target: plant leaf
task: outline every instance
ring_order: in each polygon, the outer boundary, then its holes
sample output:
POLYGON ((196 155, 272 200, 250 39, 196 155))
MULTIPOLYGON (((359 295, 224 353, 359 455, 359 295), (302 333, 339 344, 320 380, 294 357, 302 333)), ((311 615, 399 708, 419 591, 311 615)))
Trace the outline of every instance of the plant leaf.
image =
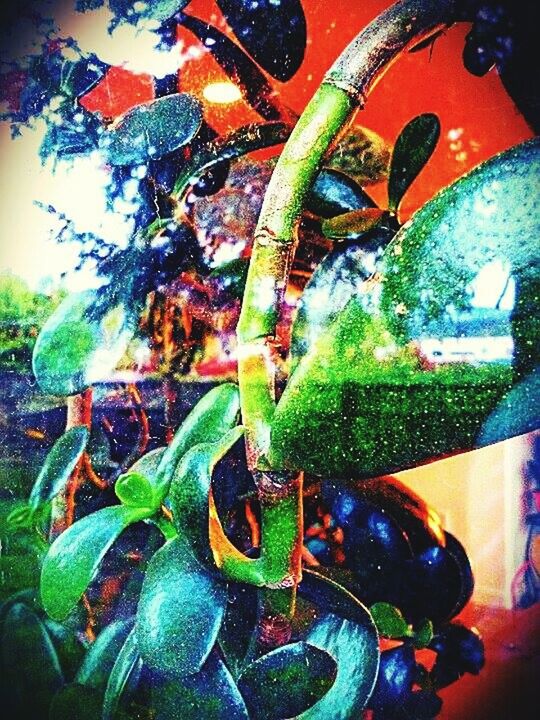
POLYGON ((113 720, 123 695, 126 689, 130 685, 135 684, 135 680, 140 673, 142 668, 142 659, 138 650, 135 629, 132 629, 118 655, 110 674, 106 689, 103 707, 102 720, 113 720))
POLYGON ((89 435, 88 429, 83 426, 77 426, 69 429, 56 441, 46 457, 29 497, 29 506, 35 511, 42 504, 51 500, 64 489, 65 485, 76 466, 86 446, 89 435))
POLYGON ((178 197, 182 197, 191 186, 195 184, 200 177, 215 165, 225 160, 232 160, 253 151, 285 143, 290 134, 292 127, 284 122, 279 121, 260 124, 254 123, 243 126, 230 133, 229 135, 220 137, 202 146, 192 157, 182 170, 174 186, 173 194, 178 197))
POLYGON ((55 649, 66 681, 71 681, 74 677, 79 667, 84 656, 85 650, 82 643, 75 630, 57 622, 47 617, 45 617, 42 621, 48 632, 55 649))
POLYGON ((209 535, 209 496, 211 489, 211 480, 213 469, 217 463, 243 434, 243 427, 239 426, 226 433, 220 441, 213 443, 203 443, 195 446, 185 455, 178 466, 172 481, 170 491, 171 506, 177 531, 187 540, 193 553, 197 559, 207 565, 214 566, 209 535))
POLYGON ((428 618, 424 618, 414 629, 413 643, 416 649, 420 649, 428 647, 433 638, 434 631, 433 622, 428 618))
POLYGON ((33 611, 22 603, 15 603, 8 612, 3 625, 1 641, 1 675, 3 704, 12 705, 24 717, 46 717, 53 694, 63 685, 63 675, 55 648, 43 623, 33 611))
POLYGON ((51 720, 73 720, 75 717, 78 720, 95 720, 100 717, 101 705, 101 699, 98 692, 93 688, 74 683, 69 683, 61 688, 53 698, 50 707, 48 714, 42 717, 47 717, 51 720))
POLYGON ((156 491, 163 493, 167 491, 178 464, 188 450, 201 443, 211 443, 218 442, 237 422, 240 410, 239 394, 237 385, 230 383, 223 383, 212 389, 201 398, 182 422, 162 457, 156 472, 156 491))
POLYGON ((187 144, 197 134, 202 122, 202 111, 199 102, 191 95, 184 93, 174 93, 137 105, 122 116, 112 127, 100 136, 99 145, 105 156, 108 163, 112 165, 129 165, 142 164, 162 157, 187 144))
POLYGON ((301 582, 298 587, 298 592, 300 596, 308 600, 317 607, 322 609, 329 613, 350 621, 362 624, 366 623, 366 608, 350 591, 334 580, 323 575, 316 571, 304 568, 301 582))
POLYGON ((356 210, 330 218, 324 221, 321 226, 323 233, 326 237, 337 239, 357 239, 380 224, 384 216, 384 211, 378 208, 365 208, 367 209, 356 210))
POLYGON ((436 115, 428 113, 413 118, 403 129, 398 137, 392 154, 388 186, 389 209, 395 213, 405 193, 432 155, 440 135, 440 122, 436 115))
POLYGON ((210 574, 193 556, 184 540, 179 537, 165 544, 153 557, 148 566, 142 589, 137 613, 136 632, 139 649, 145 663, 154 670, 179 677, 196 673, 201 669, 215 643, 225 610, 227 599, 227 585, 221 578, 210 574))
POLYGON ((158 508, 161 500, 155 490, 155 481, 159 465, 167 448, 155 448, 140 458, 124 473, 119 476, 115 484, 115 493, 123 504, 136 507, 158 508))
POLYGON ((46 612, 55 620, 63 620, 75 606, 93 578, 104 556, 117 538, 127 526, 153 514, 151 510, 118 505, 105 508, 86 516, 72 525, 55 540, 44 559, 41 576, 41 598, 46 612))
POLYGON ((238 40, 263 69, 281 82, 289 81, 299 68, 303 60, 306 43, 306 22, 303 10, 299 0, 282 0, 278 3, 268 0, 259 0, 256 5, 244 0, 217 0, 217 3, 238 40))
POLYGON ((374 208, 375 204, 371 199, 353 179, 346 174, 336 169, 325 167, 318 174, 306 198, 305 209, 323 218, 330 218, 350 211, 367 208, 374 208))
POLYGON ((220 648, 224 656, 227 665, 234 677, 237 677, 241 670, 249 649, 251 640, 256 627, 258 606, 258 593, 256 588, 251 585, 236 583, 229 583, 228 598, 225 615, 219 631, 218 640, 220 648))
POLYGON ((354 622, 329 614, 317 621, 306 636, 306 642, 327 652, 337 662, 337 675, 334 683, 325 696, 310 708, 298 716, 298 720, 346 720, 359 714, 366 704, 374 687, 379 665, 379 652, 377 631, 366 609, 363 622, 354 622))
POLYGON ((341 171, 349 176, 359 185, 364 186, 384 181, 388 177, 390 160, 390 148, 387 142, 375 132, 367 128, 356 126, 346 132, 332 147, 330 156, 325 160, 325 165, 341 171))
POLYGON ((42 390, 53 395, 71 395, 81 392, 89 386, 105 378, 122 357, 135 330, 137 311, 126 298, 115 304, 100 291, 89 290, 67 297, 46 322, 37 339, 33 354, 33 371, 42 390))
MULTIPOLYGON (((540 167, 540 142, 537 138, 512 148, 480 165, 427 203, 386 247, 378 266, 379 272, 354 288, 337 316, 324 311, 312 344, 305 347, 280 399, 273 418, 269 459, 273 466, 302 469, 319 476, 364 478, 385 475, 456 451, 460 452, 540 427, 537 369, 540 353, 538 235, 540 223, 535 189, 540 167), (522 385, 524 392, 518 421, 483 434, 483 429, 510 400, 512 389, 522 385), (332 443, 321 445, 322 437, 332 437, 332 443)), ((321 299, 334 288, 331 275, 321 299)))
POLYGON ((299 642, 283 646, 264 655, 248 666, 238 678, 238 686, 252 717, 258 720, 276 720, 283 718, 295 717, 311 707, 325 695, 334 683, 337 669, 335 661, 327 652, 305 642, 299 642))
POLYGON ((79 669, 75 679, 75 683, 97 689, 103 697, 110 676, 116 661, 134 625, 134 617, 122 620, 115 620, 104 627, 90 647, 79 669))
POLYGON ((157 711, 156 716, 160 720, 225 720, 249 720, 247 709, 236 685, 228 670, 217 654, 212 652, 199 672, 185 677, 170 679, 163 677, 154 679, 152 690, 153 709, 157 711))
POLYGON ((240 47, 214 26, 206 23, 193 16, 184 14, 180 23, 196 36, 205 46, 225 72, 241 92, 244 100, 252 106, 265 120, 272 121, 284 119, 288 114, 281 105, 278 100, 274 89, 263 74, 249 56, 244 53, 240 47))
POLYGON ((370 612, 380 634, 389 638, 401 638, 407 636, 409 627, 402 614, 399 609, 387 602, 377 602, 370 607, 370 612))

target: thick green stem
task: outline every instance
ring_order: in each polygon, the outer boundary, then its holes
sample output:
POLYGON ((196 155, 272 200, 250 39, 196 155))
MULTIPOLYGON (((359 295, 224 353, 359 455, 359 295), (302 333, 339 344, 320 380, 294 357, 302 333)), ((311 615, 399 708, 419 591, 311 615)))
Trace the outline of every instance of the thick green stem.
POLYGON ((242 421, 245 427, 248 461, 258 480, 262 512, 262 554, 266 588, 263 593, 259 623, 259 635, 262 642, 272 645, 287 641, 287 620, 294 613, 295 589, 301 574, 301 484, 296 476, 270 466, 267 455, 269 449, 271 425, 275 408, 275 364, 273 360, 279 350, 276 330, 297 240, 297 229, 305 199, 331 143, 350 119, 355 109, 363 105, 370 90, 396 58, 413 43, 455 21, 455 0, 400 0, 377 18, 349 45, 328 72, 322 84, 302 114, 279 159, 267 190, 257 226, 239 323, 237 327, 242 421), (267 493, 267 478, 282 477, 280 493, 267 493), (292 579, 291 588, 284 588, 283 578, 292 579), (298 523, 296 533, 291 529, 298 523))

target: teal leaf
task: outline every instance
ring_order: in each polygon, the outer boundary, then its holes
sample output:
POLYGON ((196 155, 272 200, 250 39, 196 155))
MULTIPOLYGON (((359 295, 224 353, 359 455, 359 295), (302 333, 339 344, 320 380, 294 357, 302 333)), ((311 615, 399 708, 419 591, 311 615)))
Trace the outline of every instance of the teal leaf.
POLYGON ((323 168, 316 178, 306 199, 305 209, 323 218, 328 218, 355 210, 375 207, 374 203, 358 184, 350 177, 344 173, 332 168, 323 168))
POLYGON ((102 509, 79 520, 58 536, 48 551, 43 563, 40 588, 43 605, 47 613, 55 620, 63 620, 76 605, 94 577, 103 558, 114 542, 127 526, 149 516, 152 511, 147 509, 135 508, 119 505, 102 509))
POLYGON ((185 677, 170 679, 164 677, 153 678, 152 697, 152 706, 156 713, 156 720, 227 720, 249 720, 247 709, 236 685, 225 665, 216 653, 212 652, 199 672, 185 677))
POLYGON ((102 698, 116 662, 128 637, 133 629, 134 619, 130 618, 125 620, 115 620, 104 627, 90 647, 79 669, 75 679, 77 684, 98 690, 102 698))
POLYGON ((298 720, 347 720, 360 714, 370 697, 376 680, 380 658, 377 631, 366 609, 363 622, 355 622, 340 618, 332 614, 327 615, 316 622, 305 638, 306 642, 327 652, 337 663, 337 675, 334 683, 325 696, 310 708, 298 716, 298 720))
POLYGON ((377 602, 370 607, 370 613, 380 634, 391 639, 407 637, 409 627, 400 610, 396 607, 386 602, 377 602))
POLYGON ((427 113, 417 116, 405 126, 398 137, 392 154, 388 187, 389 209, 395 213, 405 193, 432 155, 440 135, 440 122, 436 115, 427 113))
POLYGON ((238 686, 248 708, 251 717, 258 720, 276 720, 295 717, 310 708, 326 694, 333 684, 336 676, 336 662, 327 652, 305 642, 299 642, 283 646, 264 655, 248 666, 238 678, 238 686))
POLYGON ((212 389, 201 398, 182 422, 162 457, 156 472, 156 488, 158 493, 165 494, 169 487, 173 475, 178 464, 188 450, 201 443, 213 443, 219 441, 237 422, 240 410, 240 406, 238 386, 232 383, 223 383, 212 389))
POLYGON ((202 111, 199 102, 191 95, 184 93, 177 93, 158 98, 138 105, 128 111, 115 122, 114 126, 100 136, 99 145, 108 163, 112 165, 129 165, 142 164, 162 157, 187 144, 197 134, 202 122, 202 111))
POLYGON ((127 688, 134 685, 140 674, 142 667, 142 659, 138 649, 135 629, 133 629, 127 637, 123 646, 118 655, 110 674, 106 689, 103 707, 102 720, 114 720, 115 715, 124 694, 127 688))
MULTIPOLYGON (((301 356, 279 401, 273 418, 269 459, 274 466, 303 469, 317 475, 335 477, 374 477, 397 471, 455 452, 460 452, 540 427, 537 372, 540 356, 540 279, 537 241, 540 230, 537 179, 540 172, 540 140, 533 139, 490 159, 435 196, 395 236, 378 264, 378 273, 343 294, 337 314, 324 309, 315 333, 302 338, 301 356), (510 421, 511 408, 517 410, 517 401, 520 405, 515 422, 510 421), (321 445, 320 437, 331 437, 333 442, 321 445)), ((330 273, 328 286, 321 277, 322 305, 329 292, 339 295, 330 273)))
POLYGON ((199 444, 192 448, 183 458, 177 468, 171 483, 170 493, 171 507, 176 528, 189 544, 195 557, 206 565, 213 565, 212 554, 209 539, 209 497, 213 469, 217 463, 243 434, 243 426, 237 426, 224 435, 219 442, 199 444))
POLYGON ((191 186, 195 184, 202 175, 219 163, 225 160, 231 160, 243 156, 250 152, 284 143, 288 138, 292 129, 290 125, 280 121, 259 124, 255 123, 240 127, 229 134, 207 143, 194 153, 190 160, 183 168, 176 181, 173 192, 174 196, 183 196, 191 186))
POLYGON ((70 682, 74 678, 83 658, 86 650, 76 632, 72 628, 46 617, 42 619, 56 651, 65 680, 70 682))
POLYGON ((253 585, 236 583, 229 583, 228 598, 225 615, 219 631, 218 642, 228 667, 235 678, 240 673, 249 650, 252 638, 256 629, 258 610, 258 591, 253 585))
POLYGON ((247 51, 264 70, 281 82, 289 81, 299 68, 304 57, 306 42, 306 21, 300 0, 282 0, 278 3, 273 0, 259 0, 256 4, 238 0, 217 0, 217 3, 238 40, 247 51))
POLYGON ((88 429, 83 426, 78 426, 69 429, 56 441, 47 455, 32 489, 29 499, 29 506, 35 511, 42 504, 51 500, 63 490, 69 478, 76 466, 86 446, 89 435, 88 429))
POLYGON ((360 624, 365 624, 367 611, 365 607, 350 591, 334 580, 325 576, 314 570, 304 568, 301 582, 298 587, 299 595, 326 612, 360 624))
POLYGON ((109 296, 98 290, 90 290, 67 297, 46 322, 39 335, 33 353, 33 371, 40 386, 44 392, 55 395, 71 395, 81 392, 89 386, 108 377, 123 355, 135 331, 137 312, 128 299, 117 302, 109 302, 109 296))
POLYGON ((151 669, 175 676, 191 675, 199 671, 208 657, 215 642, 223 617, 227 600, 227 585, 221 578, 212 575, 194 558, 185 542, 180 537, 166 543, 153 557, 148 566, 142 589, 137 612, 136 631, 138 645, 143 660, 151 669))
POLYGON ((55 692, 60 688, 64 680, 58 657, 53 644, 44 624, 32 610, 22 603, 15 603, 7 613, 3 626, 1 640, 1 679, 3 703, 16 708, 21 713, 20 717, 46 717, 49 705, 55 692))

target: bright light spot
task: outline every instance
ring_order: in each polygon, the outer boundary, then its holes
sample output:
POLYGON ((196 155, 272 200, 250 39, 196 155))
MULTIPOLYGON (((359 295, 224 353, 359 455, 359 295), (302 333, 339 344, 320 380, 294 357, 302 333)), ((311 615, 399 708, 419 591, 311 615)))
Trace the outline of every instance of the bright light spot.
POLYGON ((204 87, 203 94, 205 99, 212 103, 221 104, 227 104, 236 102, 241 99, 242 95, 238 87, 230 82, 215 82, 204 87))

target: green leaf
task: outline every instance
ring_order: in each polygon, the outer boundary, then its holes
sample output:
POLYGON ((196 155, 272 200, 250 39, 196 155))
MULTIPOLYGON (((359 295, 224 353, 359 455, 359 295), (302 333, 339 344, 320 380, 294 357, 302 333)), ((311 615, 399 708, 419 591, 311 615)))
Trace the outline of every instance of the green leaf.
POLYGON ((137 641, 143 661, 152 669, 176 676, 190 675, 198 672, 208 657, 215 642, 223 617, 227 600, 227 585, 221 578, 213 575, 194 558, 185 542, 180 537, 166 543, 152 558, 148 566, 138 606, 136 626, 137 641))
POLYGON ((47 321, 39 334, 33 353, 33 371, 42 390, 53 395, 69 395, 81 392, 89 386, 103 379, 114 369, 124 353, 136 327, 136 310, 127 298, 116 304, 100 291, 90 290, 67 297, 47 321))
POLYGON ((102 720, 113 720, 126 688, 133 683, 141 671, 142 665, 142 660, 138 649, 135 629, 133 629, 127 637, 123 646, 118 655, 110 674, 106 689, 103 708, 102 720))
POLYGON ((540 356, 540 278, 537 241, 540 224, 536 188, 540 165, 540 140, 531 140, 490 159, 433 198, 402 228, 385 250, 376 275, 354 285, 336 287, 330 271, 327 285, 319 275, 321 318, 314 333, 307 332, 295 345, 302 352, 278 404, 273 418, 269 459, 273 466, 303 470, 326 477, 375 477, 405 469, 453 452, 461 452, 540 427, 537 369, 540 356), (516 394, 523 401, 516 422, 508 422, 507 407, 514 407, 516 394), (339 297, 337 314, 324 304, 334 294, 339 297), (333 439, 321 445, 320 437, 333 439))
POLYGON ((366 609, 363 622, 354 622, 329 614, 317 621, 306 636, 306 642, 327 652, 337 662, 337 675, 334 683, 325 696, 310 708, 299 715, 297 720, 348 720, 359 715, 369 699, 375 683, 379 664, 379 651, 377 630, 366 609))
POLYGON ((388 638, 402 638, 408 635, 409 627, 402 614, 399 609, 387 602, 377 602, 370 607, 370 612, 380 634, 388 638))
POLYGON ((133 617, 125 620, 116 620, 105 626, 89 649, 80 667, 75 679, 76 683, 98 690, 103 698, 111 673, 125 643, 133 628, 134 622, 133 617))
POLYGON ((287 2, 266 1, 255 4, 240 0, 217 0, 218 5, 238 40, 261 67, 279 81, 284 82, 291 79, 302 63, 306 44, 306 21, 300 0, 287 0, 287 2))
POLYGON ((209 657, 199 672, 185 677, 170 679, 163 677, 153 679, 152 694, 152 708, 160 720, 231 720, 249 720, 248 712, 238 689, 225 665, 214 651, 209 657))
POLYGON ((195 184, 200 177, 218 163, 240 157, 250 152, 286 142, 291 132, 291 126, 283 122, 278 121, 260 124, 254 123, 240 127, 226 136, 221 137, 206 144, 199 150, 195 152, 190 160, 183 168, 175 184, 173 192, 175 196, 183 196, 191 186, 195 184))
POLYGON ((243 426, 238 426, 228 432, 219 442, 199 444, 192 448, 183 458, 177 468, 171 484, 170 494, 171 504, 175 525, 180 535, 186 538, 196 558, 207 565, 213 565, 212 553, 209 538, 209 497, 213 469, 217 463, 243 434, 243 426))
POLYGON ((324 221, 321 226, 323 234, 327 237, 335 239, 357 239, 380 224, 384 216, 384 211, 378 208, 366 208, 335 216, 324 221))
POLYGON ((46 617, 43 622, 52 641, 55 649, 66 681, 70 681, 74 678, 84 656, 85 650, 75 630, 46 617))
POLYGON ((89 435, 88 429, 82 425, 70 429, 57 440, 47 455, 32 489, 29 499, 29 506, 35 511, 42 504, 51 500, 63 490, 71 474, 75 468, 86 446, 89 435))
POLYGON ((20 717, 46 717, 52 697, 64 682, 57 654, 48 632, 40 619, 32 610, 22 603, 15 603, 7 613, 3 626, 1 641, 1 677, 3 702, 14 707, 21 713, 20 717))
POLYGON ((197 134, 202 122, 202 112, 200 104, 195 97, 185 93, 177 93, 158 98, 138 105, 128 111, 115 123, 113 127, 101 135, 99 145, 109 163, 113 165, 129 165, 142 164, 162 157, 187 144, 197 134))
POLYGON ((167 448, 161 447, 150 451, 137 460, 127 471, 119 476, 115 483, 115 493, 123 504, 134 507, 159 508, 162 498, 160 493, 156 491, 156 481, 159 466, 167 448))
POLYGON ((420 649, 428 647, 433 638, 433 634, 434 630, 433 623, 429 618, 424 618, 418 625, 414 627, 413 642, 415 648, 420 649))
POLYGON ((234 427, 238 419, 240 408, 238 386, 232 383, 222 383, 205 394, 191 410, 178 429, 162 457, 156 472, 156 491, 164 495, 167 491, 178 464, 188 450, 201 443, 213 443, 221 440, 222 436, 234 427))
POLYGON ((281 718, 295 717, 311 707, 325 695, 334 683, 337 669, 335 661, 327 652, 305 642, 298 642, 278 648, 264 655, 248 666, 238 678, 238 685, 252 718, 259 720, 277 720, 281 718))
POLYGON ((418 116, 411 120, 402 130, 396 142, 392 155, 388 187, 389 209, 395 213, 405 193, 431 156, 440 137, 440 122, 436 115, 427 113, 418 116))
POLYGON ((120 505, 102 509, 87 516, 73 524, 55 540, 44 559, 41 576, 41 598, 46 612, 55 620, 63 620, 76 605, 95 575, 104 556, 117 538, 127 526, 145 518, 152 514, 152 510, 141 508, 133 508, 120 505))

